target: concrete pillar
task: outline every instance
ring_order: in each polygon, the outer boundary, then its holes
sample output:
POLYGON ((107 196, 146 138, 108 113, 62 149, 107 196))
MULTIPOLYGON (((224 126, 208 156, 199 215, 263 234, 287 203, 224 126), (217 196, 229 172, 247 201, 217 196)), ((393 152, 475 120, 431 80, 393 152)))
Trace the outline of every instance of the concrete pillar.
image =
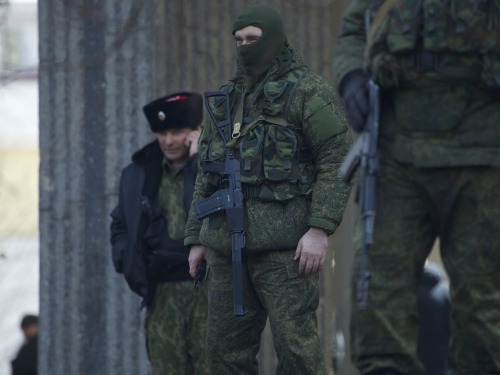
POLYGON ((62 1, 45 0, 39 2, 40 62, 39 108, 40 124, 40 248, 41 258, 40 307, 41 323, 39 373, 49 375, 127 374, 134 375, 146 373, 148 366, 144 350, 144 340, 138 299, 129 291, 121 277, 115 273, 111 263, 109 240, 109 213, 115 203, 119 173, 133 152, 150 137, 141 108, 153 95, 154 87, 154 28, 150 26, 154 15, 154 1, 116 0, 62 1))

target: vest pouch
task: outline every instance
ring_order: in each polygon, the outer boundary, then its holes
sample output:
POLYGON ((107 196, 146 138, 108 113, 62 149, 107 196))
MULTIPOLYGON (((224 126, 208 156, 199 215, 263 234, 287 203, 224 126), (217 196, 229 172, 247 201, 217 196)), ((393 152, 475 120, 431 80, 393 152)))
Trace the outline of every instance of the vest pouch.
POLYGON ((265 84, 264 89, 264 96, 265 98, 262 104, 262 114, 270 116, 278 116, 282 114, 283 110, 284 104, 282 99, 278 100, 285 92, 288 85, 287 81, 272 81, 265 84))
MULTIPOLYGON (((416 43, 419 31, 419 21, 422 17, 421 12, 421 1, 402 1, 400 7, 390 12, 390 18, 388 26, 387 41, 386 41, 388 49, 390 53, 403 53, 413 50, 416 45, 416 43)), ((380 36, 376 34, 374 38, 378 39, 381 35, 383 38, 383 31, 380 36)))
POLYGON ((256 185, 262 183, 264 179, 263 166, 263 147, 265 135, 265 127, 261 125, 255 127, 246 134, 244 136, 239 143, 239 148, 241 163, 241 182, 256 185))
POLYGON ((460 86, 443 84, 432 86, 416 87, 394 90, 393 97, 394 106, 398 123, 400 127, 410 133, 428 133, 445 132, 450 131, 457 127, 467 107, 470 95, 468 86, 460 86))
POLYGON ((299 188, 297 184, 293 184, 287 181, 282 181, 284 182, 280 182, 264 185, 265 187, 263 191, 259 197, 270 196, 270 194, 263 194, 269 191, 272 193, 273 200, 283 202, 293 199, 301 195, 299 188))
MULTIPOLYGON (((448 31, 449 9, 450 5, 449 2, 441 0, 423 0, 423 15, 419 17, 422 24, 423 49, 429 50, 434 52, 446 49, 449 38, 448 31)), ((422 2, 419 0, 419 7, 422 7, 422 2)))
POLYGON ((287 181, 290 179, 293 165, 292 160, 296 154, 297 150, 297 137, 292 129, 284 126, 269 124, 271 125, 266 125, 266 135, 264 140, 263 159, 264 175, 266 180, 274 182, 283 181, 287 181))
POLYGON ((500 14, 499 9, 494 4, 495 0, 453 0, 449 10, 450 15, 449 23, 449 27, 447 31, 447 48, 453 52, 476 52, 488 50, 495 50, 499 53, 498 34, 500 31, 498 18, 500 14))

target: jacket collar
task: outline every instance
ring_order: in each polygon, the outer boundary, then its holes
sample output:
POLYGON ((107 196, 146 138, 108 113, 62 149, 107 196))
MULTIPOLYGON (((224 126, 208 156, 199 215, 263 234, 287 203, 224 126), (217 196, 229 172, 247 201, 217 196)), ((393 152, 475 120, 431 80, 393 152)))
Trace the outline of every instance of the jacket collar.
POLYGON ((146 145, 132 155, 132 162, 143 165, 154 161, 163 160, 163 153, 161 150, 158 140, 154 140, 154 141, 146 145))

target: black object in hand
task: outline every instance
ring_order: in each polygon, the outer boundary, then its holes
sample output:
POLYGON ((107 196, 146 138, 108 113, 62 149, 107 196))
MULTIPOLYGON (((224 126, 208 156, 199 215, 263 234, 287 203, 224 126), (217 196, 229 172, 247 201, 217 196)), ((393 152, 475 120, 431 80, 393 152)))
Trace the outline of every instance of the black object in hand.
POLYGON ((199 264, 195 275, 195 285, 199 284, 203 279, 205 276, 207 264, 206 260, 202 260, 199 264))

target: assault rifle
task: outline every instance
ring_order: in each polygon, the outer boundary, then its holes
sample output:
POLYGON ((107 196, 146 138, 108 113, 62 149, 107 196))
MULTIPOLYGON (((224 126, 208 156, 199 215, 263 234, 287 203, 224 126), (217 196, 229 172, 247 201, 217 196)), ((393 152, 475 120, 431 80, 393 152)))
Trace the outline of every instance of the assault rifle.
POLYGON ((360 182, 356 200, 358 205, 363 226, 363 237, 360 272, 357 284, 357 303, 358 309, 365 309, 367 304, 368 285, 371 275, 368 269, 368 250, 373 242, 374 225, 376 210, 376 179, 379 168, 379 158, 377 146, 378 139, 379 117, 380 104, 379 101, 379 87, 371 78, 368 82, 369 110, 366 125, 354 144, 348 153, 339 170, 339 177, 348 184, 358 166, 360 167, 360 182))
POLYGON ((216 192, 209 197, 193 203, 197 219, 201 220, 220 211, 225 210, 227 219, 228 227, 231 236, 232 252, 233 282, 233 298, 234 316, 242 316, 248 313, 243 304, 243 283, 242 260, 242 250, 245 246, 245 227, 243 201, 243 195, 241 181, 240 161, 235 159, 233 149, 227 146, 228 141, 225 136, 224 127, 231 125, 229 102, 229 94, 225 91, 217 91, 204 93, 206 108, 220 135, 223 140, 225 147, 225 162, 209 161, 205 162, 203 166, 203 172, 218 173, 221 177, 221 189, 216 192), (210 98, 218 96, 225 96, 226 110, 226 118, 222 120, 217 120, 209 104, 210 98))

